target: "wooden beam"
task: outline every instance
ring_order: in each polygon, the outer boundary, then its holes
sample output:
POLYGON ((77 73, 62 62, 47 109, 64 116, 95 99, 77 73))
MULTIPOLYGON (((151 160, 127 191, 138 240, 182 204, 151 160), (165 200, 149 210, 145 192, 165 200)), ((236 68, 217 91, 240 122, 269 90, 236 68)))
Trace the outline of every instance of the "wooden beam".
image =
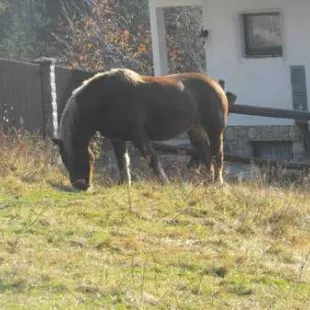
POLYGON ((289 110, 283 109, 279 109, 263 107, 259 107, 246 105, 240 105, 236 104, 234 105, 230 105, 229 110, 230 113, 245 115, 249 115, 265 117, 281 118, 298 120, 299 121, 309 121, 310 119, 310 112, 298 111, 289 110))

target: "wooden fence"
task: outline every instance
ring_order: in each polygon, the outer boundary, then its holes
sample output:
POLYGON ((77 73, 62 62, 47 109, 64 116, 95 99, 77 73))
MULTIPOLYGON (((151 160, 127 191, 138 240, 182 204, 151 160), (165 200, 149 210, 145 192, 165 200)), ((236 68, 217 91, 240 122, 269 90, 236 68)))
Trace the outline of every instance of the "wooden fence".
MULTIPOLYGON (((47 58, 43 58, 37 60, 32 63, 28 62, 22 62, 0 59, 0 123, 6 131, 8 128, 23 129, 32 132, 37 132, 41 134, 49 134, 52 121, 52 104, 51 66, 52 60, 47 58)), ((71 70, 65 67, 55 66, 55 75, 58 115, 61 115, 63 108, 73 89, 77 87, 82 81, 91 76, 91 74, 84 71, 76 70, 71 70)))
POLYGON ((0 59, 0 122, 7 126, 9 125, 16 128, 22 127, 32 131, 39 130, 44 127, 42 102, 41 73, 40 65, 20 62, 16 62, 0 59))
MULTIPOLYGON (((71 70, 67 68, 58 66, 53 66, 53 60, 46 58, 41 58, 32 63, 19 62, 0 59, 0 123, 6 127, 22 128, 32 132, 34 131, 43 134, 52 135, 53 119, 53 109, 52 105, 53 97, 57 96, 57 102, 56 100, 58 121, 65 104, 74 89, 84 80, 92 75, 92 73, 76 70, 71 70), (54 71, 54 79, 51 74, 52 66, 54 71)), ((246 115, 252 115, 277 118, 285 118, 294 119, 302 134, 308 154, 310 155, 310 135, 308 127, 308 122, 310 119, 310 112, 306 112, 231 104, 229 109, 231 113, 246 115)), ((280 162, 274 160, 258 158, 237 156, 232 154, 226 154, 226 160, 236 162, 254 162, 262 164, 267 163, 274 166, 280 162)), ((154 144, 155 148, 164 152, 175 153, 191 154, 191 150, 187 148, 180 148, 159 143, 154 144)), ((310 164, 282 162, 280 163, 288 168, 300 169, 310 169, 310 164)), ((232 103, 236 100, 236 96, 230 92, 226 92, 228 99, 232 103)), ((225 81, 219 81, 224 90, 225 85, 225 81)))
MULTIPOLYGON (((303 138, 306 151, 309 156, 310 151, 310 134, 308 124, 309 119, 310 121, 310 112, 302 111, 295 111, 291 110, 262 107, 258 107, 245 105, 231 104, 229 108, 229 113, 245 115, 291 119, 295 120, 295 123, 298 127, 303 138)), ((229 162, 261 165, 274 166, 280 166, 288 169, 303 170, 310 170, 310 162, 292 162, 266 158, 262 158, 242 156, 228 153, 225 153, 225 160, 229 162)), ((159 143, 153 143, 154 148, 160 152, 181 155, 193 155, 194 153, 193 149, 189 146, 176 146, 159 143)), ((236 99, 235 95, 228 92, 227 95, 236 99)))
POLYGON ((238 114, 254 116, 270 117, 274 118, 278 118, 293 119, 300 122, 306 122, 310 120, 310 112, 281 109, 262 107, 258 107, 246 105, 241 105, 235 104, 237 105, 231 105, 229 109, 229 112, 234 114, 238 114))

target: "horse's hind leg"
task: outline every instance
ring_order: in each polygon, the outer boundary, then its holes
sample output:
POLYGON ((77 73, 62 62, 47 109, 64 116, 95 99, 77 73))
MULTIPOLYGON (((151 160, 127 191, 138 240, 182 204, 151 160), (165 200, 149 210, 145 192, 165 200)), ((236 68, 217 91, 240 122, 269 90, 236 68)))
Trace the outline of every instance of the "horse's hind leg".
POLYGON ((169 183, 169 180, 165 173, 163 169, 160 161, 152 146, 151 142, 146 138, 141 137, 141 135, 137 135, 132 141, 133 143, 136 147, 141 153, 144 158, 149 161, 149 164, 152 169, 161 182, 165 183, 169 183))
POLYGON ((188 164, 189 169, 193 166, 200 166, 200 162, 204 164, 206 168, 207 177, 211 179, 213 179, 212 159, 212 154, 208 137, 204 129, 201 125, 197 123, 187 132, 187 134, 192 145, 194 149, 197 153, 192 156, 189 163, 188 164))
POLYGON ((215 181, 217 181, 221 184, 223 184, 224 183, 223 178, 224 155, 224 149, 223 132, 214 132, 208 131, 208 136, 209 136, 212 153, 214 165, 215 181))
POLYGON ((211 152, 210 147, 209 140, 204 128, 199 124, 201 123, 195 123, 187 133, 188 137, 193 148, 194 153, 192 154, 187 166, 190 169, 195 169, 200 170, 201 165, 203 160, 205 165, 207 160, 209 168, 207 169, 208 171, 212 168, 210 168, 211 162, 211 152))
POLYGON ((123 184, 123 183, 127 182, 128 185, 131 185, 130 161, 130 160, 125 142, 120 140, 111 140, 114 150, 120 174, 119 184, 123 184))

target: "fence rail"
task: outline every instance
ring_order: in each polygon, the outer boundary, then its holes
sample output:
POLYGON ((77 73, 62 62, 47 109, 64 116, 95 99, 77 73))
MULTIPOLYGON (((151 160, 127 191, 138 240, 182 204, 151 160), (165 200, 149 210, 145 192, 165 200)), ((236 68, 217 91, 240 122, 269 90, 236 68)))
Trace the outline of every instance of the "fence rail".
MULTIPOLYGON (((308 126, 308 122, 310 119, 310 112, 304 111, 296 111, 284 109, 279 109, 264 107, 258 107, 245 105, 231 104, 230 103, 229 112, 235 114, 256 116, 291 119, 295 120, 303 138, 306 151, 310 155, 310 134, 308 126)), ((310 170, 310 163, 304 162, 293 162, 273 159, 243 156, 232 154, 225 152, 225 160, 229 162, 261 165, 272 166, 280 166, 288 169, 303 170, 310 170)), ((166 153, 181 155, 193 155, 194 151, 191 147, 185 146, 175 146, 162 143, 153 143, 154 148, 159 151, 166 153)), ((233 94, 228 92, 235 100, 236 96, 233 94)))
POLYGON ((229 111, 230 113, 246 115, 267 117, 278 118, 293 119, 297 121, 309 121, 310 119, 310 112, 304 111, 297 111, 284 109, 280 109, 265 107, 258 107, 254 106, 244 105, 234 104, 236 105, 230 105, 229 111))

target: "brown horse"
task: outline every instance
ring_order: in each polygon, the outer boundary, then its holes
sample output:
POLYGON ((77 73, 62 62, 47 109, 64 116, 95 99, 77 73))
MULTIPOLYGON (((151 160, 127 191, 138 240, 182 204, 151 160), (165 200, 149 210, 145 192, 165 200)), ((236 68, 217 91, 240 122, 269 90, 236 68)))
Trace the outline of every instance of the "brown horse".
POLYGON ((104 136, 109 139, 113 145, 120 173, 120 183, 127 181, 130 185, 131 181, 128 156, 126 146, 126 141, 130 141, 149 161, 151 167, 160 180, 168 183, 168 179, 154 150, 151 141, 159 141, 168 140, 186 132, 192 145, 209 173, 214 163, 214 178, 223 184, 223 131, 226 125, 228 112, 228 100, 221 86, 214 80, 202 73, 187 73, 171 75, 161 77, 143 76, 133 71, 126 69, 113 69, 106 72, 97 74, 83 83, 80 87, 74 90, 66 105, 61 117, 59 137, 52 140, 60 147, 62 159, 69 173, 71 184, 78 189, 85 190, 90 187, 93 167, 94 157, 89 147, 90 140, 94 133, 98 131, 104 136), (201 128, 205 131, 207 135, 201 135, 201 128))

